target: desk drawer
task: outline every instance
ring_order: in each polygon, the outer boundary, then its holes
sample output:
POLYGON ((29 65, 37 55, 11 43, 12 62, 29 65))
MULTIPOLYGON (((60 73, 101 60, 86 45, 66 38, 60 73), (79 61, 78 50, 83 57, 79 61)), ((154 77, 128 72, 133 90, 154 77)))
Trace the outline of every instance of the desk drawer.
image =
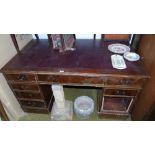
POLYGON ((71 83, 75 84, 73 83, 82 84, 104 84, 105 80, 105 78, 103 77, 95 77, 81 76, 77 76, 73 75, 69 76, 65 75, 38 75, 38 80, 41 82, 45 82, 62 83, 66 84, 64 83, 71 83))
POLYGON ((10 81, 23 82, 31 81, 29 82, 33 81, 37 81, 35 79, 35 76, 32 74, 5 74, 6 78, 10 81))
POLYGON ((14 90, 27 90, 25 91, 30 90, 35 91, 39 91, 39 89, 38 85, 34 84, 13 84, 11 85, 14 90))
POLYGON ((23 106, 31 107, 35 107, 44 108, 45 107, 45 103, 44 102, 34 101, 22 101, 21 99, 20 104, 23 106))
POLYGON ((102 101, 102 104, 100 112, 111 113, 116 114, 129 113, 134 100, 132 97, 125 98, 119 97, 104 97, 102 101))
POLYGON ((123 77, 107 77, 106 83, 104 84, 109 85, 114 85, 129 86, 142 86, 143 85, 144 79, 138 78, 123 77))
POLYGON ((118 89, 105 89, 104 91, 104 95, 109 95, 122 96, 136 96, 138 92, 137 90, 132 90, 118 89))
POLYGON ((43 75, 39 74, 38 76, 38 80, 41 82, 45 82, 62 83, 67 83, 88 84, 97 84, 109 86, 141 86, 143 83, 143 79, 135 78, 116 77, 108 76, 93 77, 91 76, 84 76, 68 75, 70 76, 64 75, 43 75))
POLYGON ((46 108, 32 107, 26 106, 22 106, 23 111, 30 113, 47 113, 45 114, 50 113, 51 109, 46 108))
POLYGON ((24 98, 29 99, 42 99, 42 97, 40 93, 24 92, 15 92, 18 98, 21 98, 26 99, 24 98))

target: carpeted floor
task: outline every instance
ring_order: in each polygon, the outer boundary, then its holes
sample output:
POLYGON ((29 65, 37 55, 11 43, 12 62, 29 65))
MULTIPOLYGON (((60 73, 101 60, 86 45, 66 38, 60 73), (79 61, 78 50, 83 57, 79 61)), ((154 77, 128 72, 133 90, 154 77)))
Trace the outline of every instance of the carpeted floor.
MULTIPOLYGON (((76 97, 86 95, 84 96, 88 96, 90 97, 94 100, 95 104, 95 108, 94 112, 90 117, 90 118, 86 120, 82 120, 78 118, 74 113, 73 117, 73 121, 103 121, 101 120, 110 121, 114 121, 116 120, 117 121, 121 119, 109 119, 105 118, 99 119, 97 115, 97 110, 96 106, 97 100, 97 90, 93 88, 83 87, 66 87, 64 88, 65 98, 66 100, 70 100, 74 102, 74 99, 75 101, 76 97)), ((31 113, 27 113, 24 117, 20 118, 20 121, 51 121, 50 114, 39 114, 31 113)), ((127 120, 131 120, 129 117, 127 120)))

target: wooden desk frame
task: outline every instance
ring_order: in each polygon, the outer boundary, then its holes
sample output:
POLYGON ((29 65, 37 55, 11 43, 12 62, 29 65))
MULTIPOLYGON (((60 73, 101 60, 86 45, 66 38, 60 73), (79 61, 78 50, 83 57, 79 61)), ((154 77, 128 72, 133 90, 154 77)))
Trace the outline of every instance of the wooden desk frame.
POLYGON ((99 116, 108 116, 112 115, 115 117, 128 117, 130 113, 132 107, 138 96, 138 95, 142 88, 144 83, 149 76, 148 76, 143 68, 140 64, 128 62, 126 61, 128 68, 124 70, 119 70, 113 69, 111 64, 110 57, 112 53, 106 50, 109 43, 102 44, 100 41, 88 40, 77 40, 76 45, 77 51, 62 54, 55 51, 51 51, 48 47, 48 41, 40 40, 39 42, 33 41, 22 51, 22 55, 17 55, 7 64, 1 69, 15 95, 19 101, 24 111, 28 112, 47 113, 51 111, 53 101, 53 97, 51 89, 49 85, 57 83, 62 85, 79 86, 84 86, 100 88, 98 92, 98 104, 97 102, 98 112, 99 116), (104 105, 103 98, 107 98, 107 102, 106 107, 110 111, 105 110, 101 110, 104 105), (121 99, 121 105, 120 103, 116 98, 121 99), (123 112, 122 113, 122 108, 125 108, 123 112), (127 101, 127 98, 132 99, 127 101), (108 98, 112 98, 109 101, 108 98), (124 97, 125 101, 122 100, 124 97))

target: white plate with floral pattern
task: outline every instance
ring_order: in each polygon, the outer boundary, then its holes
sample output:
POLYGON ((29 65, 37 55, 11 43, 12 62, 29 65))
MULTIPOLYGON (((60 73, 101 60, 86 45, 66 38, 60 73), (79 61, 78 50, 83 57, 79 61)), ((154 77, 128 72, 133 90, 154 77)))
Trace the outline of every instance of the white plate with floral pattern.
POLYGON ((108 50, 114 53, 120 54, 124 54, 125 52, 129 52, 130 51, 130 47, 126 45, 122 44, 117 44, 119 43, 115 44, 111 44, 108 46, 108 50))

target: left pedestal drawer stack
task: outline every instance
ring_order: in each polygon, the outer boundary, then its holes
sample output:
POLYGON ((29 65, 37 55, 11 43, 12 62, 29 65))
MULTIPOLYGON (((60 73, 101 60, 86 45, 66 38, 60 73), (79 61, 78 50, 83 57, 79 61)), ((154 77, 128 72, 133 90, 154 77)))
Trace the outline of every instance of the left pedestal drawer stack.
POLYGON ((5 76, 9 85, 17 98, 22 108, 25 112, 46 113, 49 113, 51 110, 53 103, 54 98, 53 95, 52 91, 49 86, 43 85, 39 85, 35 74, 29 74, 25 73, 20 74, 20 73, 18 74, 5 74, 5 76))

